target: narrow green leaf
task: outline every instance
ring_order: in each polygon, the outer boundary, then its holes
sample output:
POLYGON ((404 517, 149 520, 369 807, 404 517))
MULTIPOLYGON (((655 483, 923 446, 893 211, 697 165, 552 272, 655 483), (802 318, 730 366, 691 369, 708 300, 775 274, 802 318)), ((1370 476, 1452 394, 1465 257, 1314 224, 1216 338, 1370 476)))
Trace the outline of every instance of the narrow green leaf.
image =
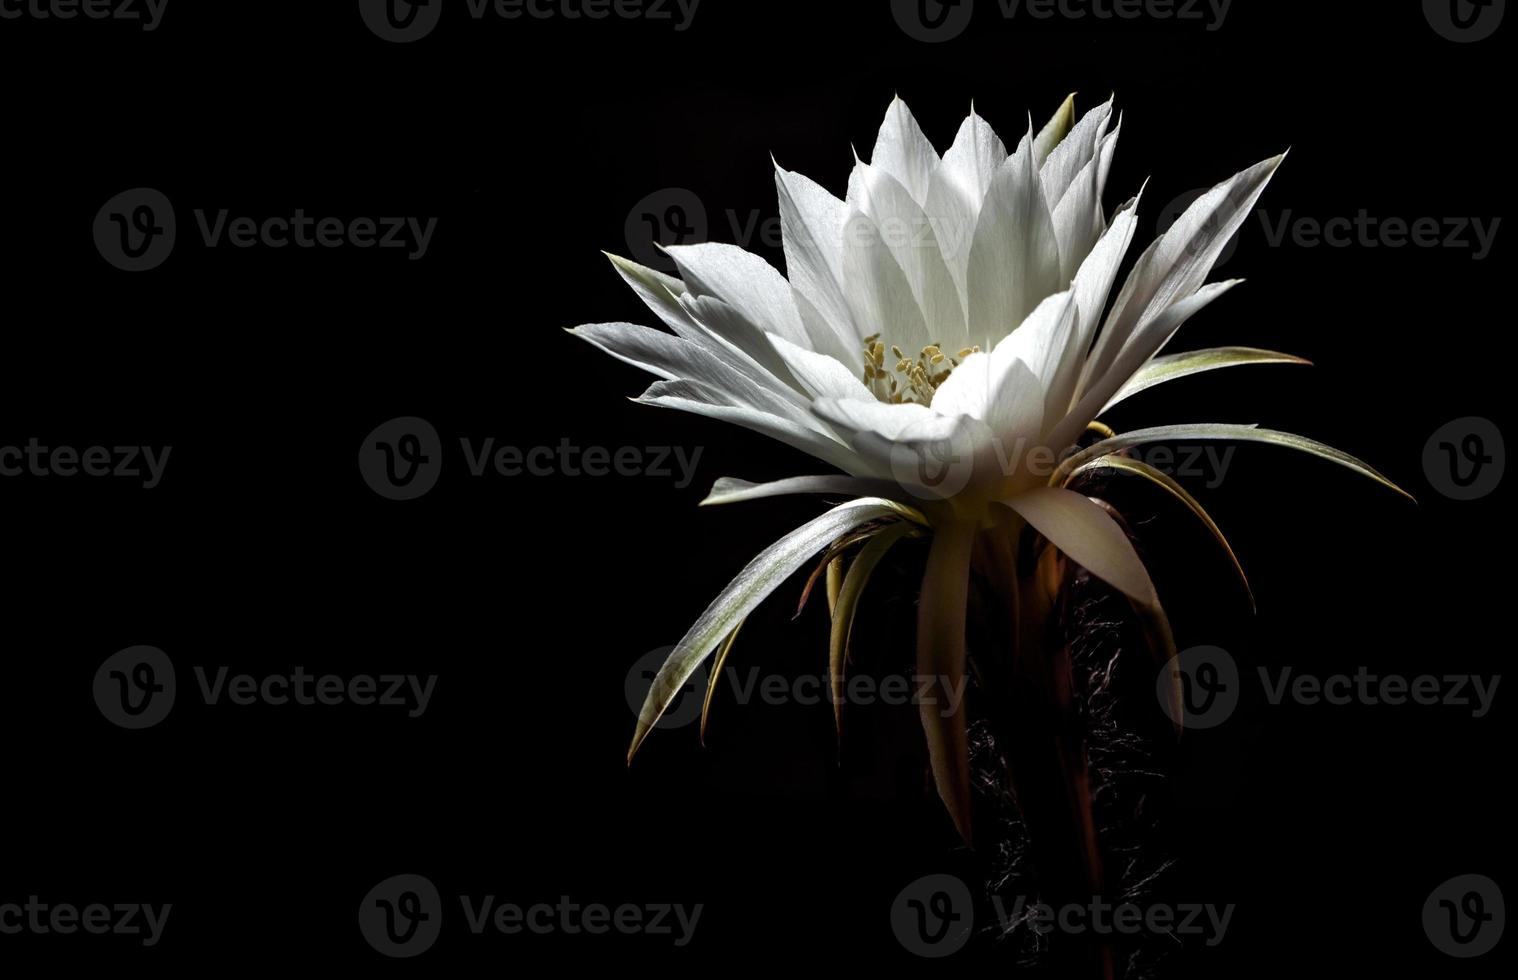
POLYGON ((1069 473, 1094 460, 1141 445, 1158 442, 1200 440, 1257 442, 1299 450, 1341 465, 1373 480, 1414 502, 1415 498, 1364 462, 1346 453, 1302 436, 1240 424, 1220 423, 1194 423, 1164 426, 1131 431, 1096 444, 1067 458, 1051 479, 1051 483, 1062 483, 1069 473))
POLYGON ((708 496, 701 502, 701 506, 712 506, 743 502, 779 496, 812 493, 879 497, 896 502, 902 516, 924 526, 929 522, 912 504, 916 501, 898 484, 890 480, 857 478, 840 475, 796 477, 760 484, 729 477, 718 478, 708 496))
POLYGON ((1225 552, 1245 591, 1253 609, 1255 604, 1253 592, 1243 568, 1234 551, 1220 529, 1200 503, 1183 487, 1170 476, 1148 464, 1131 458, 1115 455, 1110 455, 1081 466, 1067 478, 1064 484, 1067 488, 1082 475, 1095 473, 1103 470, 1138 477, 1159 486, 1185 505, 1206 527, 1225 552))
POLYGON ((919 600, 917 631, 917 668, 921 685, 928 685, 932 695, 921 697, 919 708, 936 787, 963 839, 971 841, 971 798, 967 720, 965 714, 966 624, 970 558, 976 527, 970 522, 953 522, 936 529, 928 557, 919 600))
POLYGON ((837 729, 841 737, 844 672, 854 621, 861 598, 876 567, 893 546, 904 537, 916 531, 911 524, 897 523, 882 531, 868 542, 850 565, 839 590, 833 614, 830 636, 829 671, 837 729))
POLYGON ((879 498, 865 498, 842 504, 783 537, 750 562, 705 611, 676 646, 656 676, 642 707, 628 755, 629 761, 686 682, 722 640, 767 597, 806 562, 839 537, 871 521, 900 515, 900 505, 879 498))
POLYGON ((738 624, 722 643, 714 662, 703 704, 700 722, 700 744, 705 745, 709 714, 714 695, 734 645, 745 620, 740 620, 738 624))
POLYGON ((1266 350, 1243 347, 1225 347, 1200 350, 1154 358, 1123 385, 1101 411, 1105 412, 1126 399, 1147 389, 1172 380, 1227 367, 1260 364, 1286 364, 1312 366, 1310 361, 1291 355, 1266 350))

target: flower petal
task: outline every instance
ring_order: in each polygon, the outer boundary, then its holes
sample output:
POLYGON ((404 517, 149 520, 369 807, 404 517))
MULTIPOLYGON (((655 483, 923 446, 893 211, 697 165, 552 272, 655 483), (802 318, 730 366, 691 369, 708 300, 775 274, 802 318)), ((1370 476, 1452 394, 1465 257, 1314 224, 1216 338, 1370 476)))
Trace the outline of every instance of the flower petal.
POLYGON ((1004 502, 1074 562, 1120 591, 1146 606, 1157 606, 1158 598, 1150 577, 1127 535, 1101 507, 1081 494, 1058 487, 1035 487, 1004 502))
POLYGON ((977 223, 967 273, 969 335, 971 341, 989 350, 1022 321, 1044 297, 1060 291, 1060 258, 1050 212, 1033 165, 1030 135, 1023 138, 1015 153, 1006 160, 994 178, 977 223))
POLYGON ((879 168, 860 163, 856 167, 860 209, 875 223, 912 290, 923 316, 929 336, 940 345, 957 350, 965 345, 966 325, 957 287, 942 255, 931 220, 902 184, 879 168))
MULTIPOLYGON (((783 170, 776 166, 776 183, 779 201, 783 246, 788 277, 796 292, 818 313, 839 346, 852 353, 861 349, 863 336, 854 323, 843 285, 843 237, 848 211, 846 204, 805 176, 783 170)), ((832 354, 827 345, 817 344, 814 349, 832 354)), ((815 339, 821 333, 814 325, 810 330, 815 339)), ((805 321, 807 312, 803 307, 802 314, 805 321)))
POLYGON ((679 642, 657 674, 641 710, 628 756, 629 761, 691 676, 716 647, 753 610, 799 568, 838 537, 873 520, 897 515, 897 505, 870 497, 843 504, 786 535, 751 561, 708 607, 679 642))
POLYGON ((1200 288, 1221 252, 1245 221, 1268 182, 1284 158, 1284 154, 1262 162, 1221 183, 1197 199, 1166 232, 1141 257, 1116 300, 1094 350, 1082 386, 1088 388, 1106 372, 1132 335, 1176 301, 1190 296, 1200 288))
POLYGON ((932 176, 939 164, 939 155, 922 132, 905 103, 898 97, 893 99, 880 129, 871 157, 871 163, 898 180, 919 204, 926 202, 932 176))
POLYGON ((704 243, 694 245, 670 246, 666 250, 676 264, 689 292, 695 296, 716 298, 734 308, 766 332, 777 334, 803 346, 812 347, 813 343, 798 312, 790 283, 764 259, 735 246, 719 243, 704 243))

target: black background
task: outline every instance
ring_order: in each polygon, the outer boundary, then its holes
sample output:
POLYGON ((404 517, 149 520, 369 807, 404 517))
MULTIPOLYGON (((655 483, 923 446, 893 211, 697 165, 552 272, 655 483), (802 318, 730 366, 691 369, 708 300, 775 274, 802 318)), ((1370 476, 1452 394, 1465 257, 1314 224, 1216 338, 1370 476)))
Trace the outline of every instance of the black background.
MULTIPOLYGON (((838 768, 828 706, 719 705, 705 751, 691 728, 656 734, 628 770, 627 665, 675 640, 746 559, 817 511, 806 499, 696 510, 713 479, 816 473, 819 465, 746 431, 628 403, 648 379, 561 332, 579 322, 653 321, 599 253, 628 253, 627 216, 645 195, 681 186, 704 202, 713 240, 733 240, 726 213, 775 215, 770 156, 842 193, 853 145, 866 155, 890 96, 899 91, 943 149, 971 102, 1009 140, 1074 90, 1083 109, 1116 92, 1125 122, 1107 207, 1147 185, 1138 239, 1147 244, 1166 202, 1291 146, 1262 204, 1271 216, 1501 217, 1507 209, 1506 33, 1466 46, 1438 36, 1417 3, 1235 3, 1220 31, 1192 22, 1004 21, 985 0, 965 36, 936 46, 909 39, 883 3, 704 2, 689 31, 642 21, 472 21, 453 3, 430 38, 391 45, 367 32, 353 4, 172 3, 156 32, 114 22, 0 20, 7 175, 0 445, 172 445, 165 482, 24 477, 0 479, 6 574, 5 846, 0 849, 0 900, 174 902, 163 943, 147 951, 122 938, 0 936, 0 962, 57 956, 220 971, 315 962, 371 969, 562 962, 690 972, 739 964, 962 966, 913 959, 895 944, 886 913, 896 892, 922 873, 973 869, 922 779, 911 737, 854 745, 838 768), (438 673, 437 695, 420 720, 389 708, 205 707, 194 690, 194 663, 251 672, 438 673), (457 912, 460 893, 512 901, 705 903, 691 946, 651 937, 469 937, 457 912), (438 216, 425 260, 383 251, 204 248, 192 210, 269 216, 438 216), (655 477, 468 477, 459 438, 510 445, 701 448, 695 483, 655 477), (390 962, 368 948, 355 925, 359 899, 383 877, 426 874, 451 902, 442 937, 421 963, 390 962), (101 660, 134 643, 162 647, 179 667, 180 701, 163 725, 136 733, 106 723, 88 693, 101 660), (360 478, 355 455, 368 431, 402 414, 429 419, 451 452, 436 490, 414 503, 381 499, 360 478), (126 275, 101 260, 89 228, 107 198, 144 185, 165 192, 178 209, 179 243, 161 269, 126 275)), ((1240 449, 1221 488, 1199 491, 1252 574, 1259 616, 1211 607, 1176 622, 1182 643, 1226 642, 1243 661, 1314 672, 1501 673, 1509 652, 1507 488, 1468 504, 1441 497, 1423 475, 1423 443, 1448 420, 1480 415, 1509 428, 1505 228, 1485 262, 1465 250, 1271 247, 1254 219, 1221 274, 1251 280, 1187 328, 1179 346, 1246 344, 1303 354, 1314 369, 1248 368, 1171 385, 1113 413, 1118 428, 1182 421, 1256 422, 1317 437, 1368 460, 1419 497, 1418 507, 1328 464, 1262 447, 1240 449), (1230 620, 1226 638, 1196 626, 1230 620)), ((1224 945, 1188 954, 1188 968, 1218 976, 1384 969, 1476 977, 1495 963, 1447 960, 1422 935, 1422 900, 1450 876, 1478 871, 1510 886, 1506 691, 1484 720, 1456 708, 1251 706, 1225 734, 1191 736, 1174 839, 1186 898, 1239 906, 1224 945)), ((794 583, 751 622, 737 656, 789 675, 822 669, 825 613, 789 622, 794 583)), ((981 936, 964 956, 997 958, 981 936)))

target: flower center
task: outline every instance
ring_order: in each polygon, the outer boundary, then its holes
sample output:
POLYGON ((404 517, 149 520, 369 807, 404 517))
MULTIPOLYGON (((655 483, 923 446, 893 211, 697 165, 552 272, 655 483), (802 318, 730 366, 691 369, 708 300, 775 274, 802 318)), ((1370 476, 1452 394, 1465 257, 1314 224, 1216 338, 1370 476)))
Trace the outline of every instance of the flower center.
POLYGON ((913 402, 926 406, 930 404, 938 387, 945 382, 962 360, 981 350, 978 346, 963 349, 952 355, 946 354, 935 344, 924 347, 915 359, 907 357, 898 346, 891 346, 888 351, 895 360, 893 369, 886 369, 887 348, 878 334, 865 338, 863 382, 880 401, 893 404, 913 402))

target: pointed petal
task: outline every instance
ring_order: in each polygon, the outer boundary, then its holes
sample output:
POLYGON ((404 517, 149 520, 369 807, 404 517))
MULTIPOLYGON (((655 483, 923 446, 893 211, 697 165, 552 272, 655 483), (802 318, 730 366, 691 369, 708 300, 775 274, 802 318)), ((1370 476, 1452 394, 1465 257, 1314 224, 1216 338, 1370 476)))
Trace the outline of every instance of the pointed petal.
POLYGON ((772 337, 771 343, 796 379, 813 398, 827 398, 868 400, 874 397, 870 391, 854 373, 832 357, 797 346, 782 338, 772 337))
POLYGON ((676 264, 689 291, 697 297, 713 297, 726 303, 765 331, 779 335, 801 346, 811 347, 812 343, 797 309, 789 282, 765 260, 736 246, 719 243, 705 243, 693 245, 670 246, 666 250, 676 264))
POLYGON ((1050 482, 1061 482, 1067 474, 1096 459, 1137 446, 1155 442, 1205 440, 1257 442, 1280 446, 1308 453, 1338 464, 1373 480, 1415 502, 1413 497, 1366 463, 1346 453, 1302 436, 1245 425, 1222 423, 1191 423, 1156 427, 1131 431, 1100 442, 1066 459, 1050 482))
POLYGON ((925 734, 936 787, 959 832, 967 842, 971 840, 971 800, 967 722, 965 714, 965 637, 970 553, 975 531, 973 524, 954 522, 940 527, 933 536, 919 600, 917 640, 917 669, 920 685, 929 685, 918 705, 925 734))
POLYGON ((972 112, 960 128, 953 144, 933 176, 924 209, 932 225, 942 254, 958 291, 962 308, 968 306, 967 273, 977 220, 994 177, 1007 158, 1007 149, 988 123, 972 112))
POLYGON ((1030 137, 1025 137, 995 176, 977 223, 969 261, 967 284, 969 296, 968 316, 971 341, 989 350, 1023 320, 1046 296, 1061 291, 1060 258, 1051 216, 1033 165, 1030 137))
POLYGON ((1039 169, 1040 179, 1051 209, 1058 203, 1083 169, 1096 158, 1098 144, 1105 135, 1111 116, 1113 101, 1110 97, 1107 102, 1089 111, 1076 123, 1067 136, 1050 154, 1039 169))
POLYGON ((1073 444, 1079 435, 1124 384, 1148 362, 1189 318, 1238 284, 1240 279, 1208 284, 1188 297, 1170 306, 1142 327, 1104 375, 1091 384, 1071 411, 1050 436, 1051 447, 1058 452, 1073 444))
POLYGON ((1005 503, 1028 521, 1030 525, 1071 559, 1091 573, 1137 601, 1150 606, 1159 604, 1149 575, 1128 537, 1110 515, 1086 496, 1058 487, 1037 487, 1008 499, 1005 503))
POLYGON ((1140 258, 1119 295, 1094 350, 1085 380, 1088 386, 1106 372, 1133 334, 1176 302, 1190 296, 1200 288, 1223 249, 1241 227, 1285 155, 1267 160, 1221 183, 1197 199, 1166 232, 1140 258))
POLYGON ((911 505, 911 501, 902 501, 900 487, 892 481, 867 479, 838 475, 794 477, 762 484, 757 484, 729 477, 719 478, 701 506, 722 505, 796 494, 831 494, 878 497, 895 500, 902 504, 901 516, 924 526, 928 520, 911 505))
POLYGON ((832 613, 830 634, 829 673, 835 713, 835 723, 841 737, 845 668, 854 621, 861 599, 875 568, 897 542, 915 530, 912 524, 903 522, 890 526, 868 541, 848 568, 831 609, 832 613))
POLYGON ((878 226, 864 213, 856 211, 851 214, 845 229, 844 256, 844 284, 855 322, 868 325, 872 334, 881 334, 886 341, 914 354, 933 342, 907 276, 898 263, 878 226))
POLYGON ((1102 409, 1103 413, 1123 400, 1162 383, 1222 368, 1246 365, 1269 364, 1311 365, 1310 361, 1292 355, 1246 347, 1225 347, 1199 350, 1153 359, 1120 388, 1102 409))
POLYGON ((1071 485, 1083 475, 1102 471, 1137 477, 1158 486, 1189 509, 1192 513, 1208 530, 1225 553, 1243 587, 1252 607, 1254 603, 1253 592, 1243 568, 1231 546, 1214 520, 1197 500, 1171 476, 1142 461, 1114 454, 1106 456, 1085 464, 1073 472, 1064 482, 1066 489, 1074 489, 1071 485))
POLYGON ((931 178, 939 163, 938 153, 924 135, 904 102, 899 97, 894 99, 887 111, 871 157, 872 164, 888 173, 902 183, 917 202, 921 203, 926 201, 931 178))
POLYGON ((941 345, 956 350, 965 345, 966 327, 958 290, 942 255, 931 220, 902 184, 881 169, 860 163, 856 168, 860 208, 875 224, 905 277, 922 313, 928 335, 941 345))
POLYGON ((783 413, 771 412, 733 403, 728 395, 696 382, 682 380, 657 382, 634 401, 652 406, 675 409, 736 424, 768 436, 850 473, 857 473, 865 465, 858 453, 810 419, 805 422, 794 420, 783 413))
POLYGON ((655 678, 640 714, 628 756, 629 762, 675 696, 722 639, 732 633, 741 621, 786 579, 836 538, 870 521, 893 515, 893 504, 868 498, 841 505, 785 536, 749 563, 697 620, 675 648, 655 678))
POLYGON ((1054 115, 1039 132, 1033 141, 1034 160, 1035 166, 1042 167, 1050 154, 1068 134, 1074 122, 1074 94, 1072 93, 1064 101, 1054 115))
MULTIPOLYGON (((794 289, 819 316, 821 323, 842 349, 852 354, 860 348, 864 334, 859 332, 853 320, 842 283, 843 269, 843 236, 848 214, 847 206, 819 185, 802 175, 786 171, 776 166, 776 177, 786 269, 794 289)), ((814 338, 820 336, 819 324, 805 324, 814 338)), ((815 344, 815 350, 835 353, 823 344, 815 344)), ((803 322, 807 319, 807 310, 802 309, 803 322)))

